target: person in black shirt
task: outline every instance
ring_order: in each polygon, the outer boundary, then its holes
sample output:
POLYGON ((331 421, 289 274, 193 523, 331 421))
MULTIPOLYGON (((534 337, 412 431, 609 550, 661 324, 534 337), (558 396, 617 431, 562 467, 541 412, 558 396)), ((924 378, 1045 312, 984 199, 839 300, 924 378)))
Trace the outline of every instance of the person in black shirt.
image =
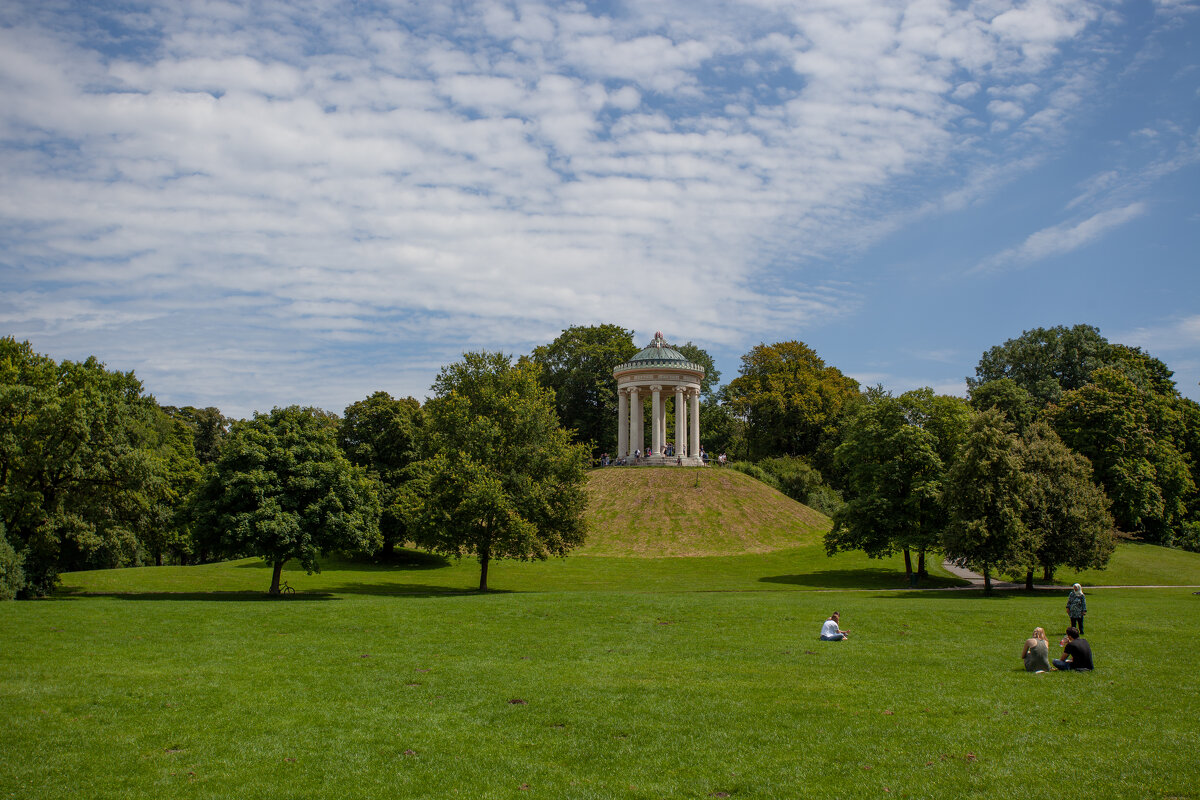
POLYGON ((1086 639, 1081 638, 1078 630, 1074 627, 1069 627, 1063 640, 1064 650, 1062 658, 1053 660, 1053 665, 1057 670, 1091 671, 1093 667, 1092 653, 1089 644, 1086 639))

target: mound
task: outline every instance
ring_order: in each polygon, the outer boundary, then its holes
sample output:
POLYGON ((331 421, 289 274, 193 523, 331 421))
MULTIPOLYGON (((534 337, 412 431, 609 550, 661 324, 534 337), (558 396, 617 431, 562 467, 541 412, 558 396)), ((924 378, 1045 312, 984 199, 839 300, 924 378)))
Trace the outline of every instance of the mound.
POLYGON ((764 552, 818 543, 831 524, 827 517, 744 474, 729 469, 705 468, 607 468, 593 471, 589 476, 588 539, 576 555, 656 557, 729 555, 764 552))

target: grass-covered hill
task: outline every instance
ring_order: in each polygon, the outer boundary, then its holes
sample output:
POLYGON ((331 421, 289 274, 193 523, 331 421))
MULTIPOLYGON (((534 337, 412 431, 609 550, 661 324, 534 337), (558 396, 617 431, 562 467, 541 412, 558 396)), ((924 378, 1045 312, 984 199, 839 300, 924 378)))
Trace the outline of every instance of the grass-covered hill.
POLYGON ((727 468, 610 468, 593 471, 589 476, 588 541, 577 553, 585 555, 648 557, 715 556, 763 553, 819 543, 831 524, 829 518, 744 474, 727 468))

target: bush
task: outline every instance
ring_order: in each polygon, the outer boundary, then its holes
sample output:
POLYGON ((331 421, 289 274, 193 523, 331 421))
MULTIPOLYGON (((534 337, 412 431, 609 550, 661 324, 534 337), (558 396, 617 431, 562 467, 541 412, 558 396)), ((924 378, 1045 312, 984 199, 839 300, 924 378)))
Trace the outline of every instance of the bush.
POLYGON ((810 465, 807 460, 798 456, 778 456, 758 461, 757 465, 775 478, 784 494, 801 503, 806 503, 810 495, 824 483, 821 473, 810 465))
POLYGON ((1183 524, 1179 533, 1175 538, 1174 545, 1179 548, 1187 551, 1200 553, 1200 521, 1192 521, 1183 524))
POLYGON ((23 559, 11 546, 4 535, 4 529, 0 524, 0 600, 13 599, 25 586, 25 577, 22 565, 23 559))
POLYGON ((756 464, 746 461, 738 461, 728 464, 730 468, 748 475, 779 491, 783 491, 779 481, 773 476, 756 464))
POLYGON ((826 485, 821 485, 811 491, 804 503, 813 509, 831 517, 844 506, 844 501, 840 493, 835 489, 826 485))

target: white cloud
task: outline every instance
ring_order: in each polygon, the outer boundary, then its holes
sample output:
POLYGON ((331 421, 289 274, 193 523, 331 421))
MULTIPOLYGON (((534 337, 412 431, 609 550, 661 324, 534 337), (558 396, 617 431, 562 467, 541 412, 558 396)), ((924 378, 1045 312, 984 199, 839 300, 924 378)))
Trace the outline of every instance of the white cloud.
MULTIPOLYGON (((222 384, 235 414, 255 387, 268 402, 293 402, 287 390, 323 391, 335 409, 379 374, 375 364, 334 355, 337 341, 360 341, 396 374, 421 375, 429 361, 471 343, 500 347, 531 342, 567 324, 614 320, 644 332, 677 320, 676 337, 731 346, 853 313, 861 299, 855 290, 804 276, 806 262, 835 259, 880 237, 909 206, 885 199, 896 182, 922 171, 947 173, 944 209, 1032 160, 972 127, 988 115, 1053 132, 1073 107, 1050 57, 1098 17, 1097 2, 916 2, 902 9, 888 2, 665 4, 592 13, 582 4, 519 3, 396 4, 359 16, 356 4, 263 2, 254 9, 196 0, 131 16, 97 7, 110 26, 61 19, 39 6, 8 9, 0 31, 1 235, 6 255, 0 274, 11 294, 1 317, 19 335, 44 337, 50 348, 102 350, 172 386, 172 397, 222 384), (137 30, 126 43, 95 41, 100 29, 137 30), (952 160, 967 154, 989 164, 988 170, 959 169, 952 160)), ((1141 212, 1132 204, 1030 237, 1011 258, 1035 258, 1077 247, 1141 212)))
POLYGON ((1126 206, 1097 213, 1079 222, 1065 223, 1038 231, 1030 235, 1021 245, 1004 251, 978 267, 976 271, 995 269, 1013 266, 1024 266, 1030 263, 1070 252, 1095 241, 1114 229, 1144 214, 1147 209, 1146 203, 1138 202, 1126 206))

